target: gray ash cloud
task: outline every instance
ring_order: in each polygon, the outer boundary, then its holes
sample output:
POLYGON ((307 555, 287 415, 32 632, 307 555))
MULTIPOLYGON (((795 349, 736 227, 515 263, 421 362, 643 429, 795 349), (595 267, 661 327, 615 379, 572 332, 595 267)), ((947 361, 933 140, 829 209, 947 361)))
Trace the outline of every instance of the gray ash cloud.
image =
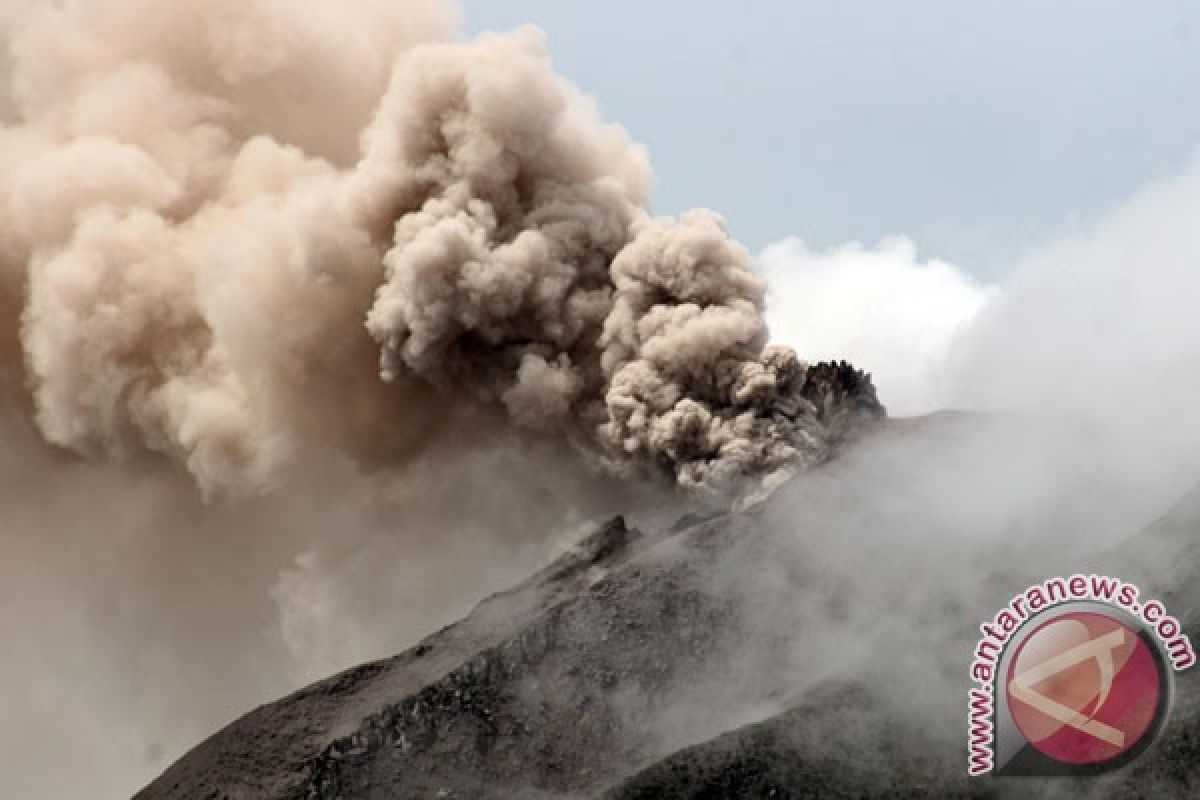
POLYGON ((86 455, 123 457, 149 450, 176 459, 213 495, 270 489, 313 447, 334 448, 361 458, 382 448, 394 459, 421 448, 424 422, 440 406, 479 401, 504 409, 511 424, 564 437, 595 462, 624 477, 658 471, 684 487, 719 490, 817 463, 829 453, 831 433, 813 402, 805 365, 789 350, 768 346, 763 283, 716 213, 697 209, 672 220, 651 216, 645 197, 652 176, 644 153, 621 128, 602 122, 586 98, 555 74, 537 30, 456 41, 451 13, 436 3, 359 4, 336 20, 328 9, 187 6, 197 25, 186 29, 154 6, 111 0, 90 10, 36 4, 8 18, 15 121, 0 136, 0 299, 15 306, 4 332, 4 369, 30 388, 36 422, 48 441, 86 455))

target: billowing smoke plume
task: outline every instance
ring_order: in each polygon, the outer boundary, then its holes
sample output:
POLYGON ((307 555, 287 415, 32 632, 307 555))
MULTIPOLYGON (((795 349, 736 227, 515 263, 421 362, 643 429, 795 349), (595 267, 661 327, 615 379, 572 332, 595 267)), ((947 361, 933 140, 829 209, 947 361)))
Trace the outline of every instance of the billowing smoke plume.
MULTIPOLYGON (((15 121, 0 137, 0 229, 4 259, 0 292, 12 323, 4 334, 5 372, 24 371, 39 428, 49 441, 86 455, 165 454, 185 465, 206 492, 221 494, 275 486, 306 448, 331 448, 360 460, 418 453, 431 421, 447 405, 479 403, 501 406, 518 426, 558 434, 619 475, 661 472, 686 487, 725 488, 748 476, 776 475, 826 458, 830 436, 802 364, 790 350, 769 348, 763 318, 764 286, 716 214, 695 210, 676 221, 651 218, 644 198, 651 177, 644 154, 621 129, 600 122, 584 97, 555 75, 536 30, 455 42, 451 16, 430 2, 322 4, 191 2, 166 6, 129 0, 96 0, 68 6, 35 5, 9 20, 15 121)), ((868 412, 879 411, 865 383, 868 412)))
POLYGON ((750 476, 751 487, 824 457, 857 414, 879 414, 870 383, 847 367, 806 368, 788 351, 766 348, 762 284, 715 214, 695 212, 676 222, 653 219, 644 202, 651 177, 644 152, 553 72, 537 31, 460 41, 454 12, 438 1, 0 0, 0 468, 0 633, 6 644, 0 679, 7 724, 0 734, 0 772, 15 795, 57 798, 128 796, 187 748, 244 710, 333 671, 399 651, 535 569, 595 518, 623 511, 670 525, 682 497, 660 491, 664 482, 715 489, 750 476), (194 484, 210 497, 238 496, 240 503, 204 503, 194 484), (668 481, 622 481, 649 472, 668 481), (62 753, 81 769, 60 769, 62 753))

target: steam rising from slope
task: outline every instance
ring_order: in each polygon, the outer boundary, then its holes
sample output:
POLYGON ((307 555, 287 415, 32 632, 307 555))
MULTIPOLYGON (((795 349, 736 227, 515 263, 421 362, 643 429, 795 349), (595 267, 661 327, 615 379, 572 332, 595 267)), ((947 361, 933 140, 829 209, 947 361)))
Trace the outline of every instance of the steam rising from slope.
MULTIPOLYGON (((849 354, 872 368, 888 401, 899 395, 910 410, 933 410, 953 404, 995 413, 947 413, 899 422, 832 464, 782 488, 753 516, 729 524, 755 527, 716 559, 712 589, 743 612, 742 620, 724 630, 726 655, 677 683, 667 711, 650 722, 666 753, 796 706, 823 683, 859 682, 870 688, 882 718, 903 719, 922 730, 921 761, 905 761, 864 735, 845 768, 882 765, 904 795, 912 772, 945 776, 966 794, 964 697, 980 624, 1022 589, 1049 576, 1096 572, 1138 581, 1146 593, 1173 596, 1174 612, 1193 624, 1196 606, 1194 511, 1177 517, 1168 534, 1136 535, 1196 488, 1200 473, 1200 416, 1193 410, 1200 387, 1200 328, 1196 323, 1200 250, 1200 170, 1195 163, 1178 175, 1151 183, 1103 217, 1035 250, 998 286, 982 287, 953 265, 918 260, 910 243, 890 241, 872 249, 853 243, 815 254, 791 239, 768 248, 761 258, 772 281, 771 311, 783 333, 849 354)), ((1193 767, 1178 750, 1167 749, 1168 771, 1118 771, 1087 788, 1090 797, 1123 796, 1133 783, 1144 796, 1182 796, 1193 767)), ((1020 786, 1021 797, 1078 797, 1079 784, 1051 781, 1020 786)), ((1188 701, 1175 716, 1194 722, 1196 670, 1189 670, 1175 686, 1188 701)))
POLYGON ((335 448, 360 460, 404 458, 420 447, 426 420, 441 406, 469 399, 502 405, 519 426, 560 434, 618 475, 661 472, 687 487, 719 488, 822 460, 828 435, 805 391, 805 367, 789 350, 765 348, 764 286, 716 214, 696 210, 675 221, 651 218, 644 203, 650 175, 644 154, 621 129, 600 123, 585 98, 554 74, 538 31, 453 42, 450 14, 433 3, 261 4, 190 2, 169 7, 129 0, 94 0, 79 5, 34 7, 10 21, 17 120, 0 138, 4 296, 22 325, 5 333, 6 372, 27 368, 39 427, 49 441, 84 454, 125 457, 146 449, 179 460, 209 494, 272 488, 313 447, 335 448))
MULTIPOLYGON (((1076 226, 1019 262, 1000 286, 981 287, 956 266, 916 260, 913 248, 888 241, 874 249, 851 243, 817 255, 788 240, 763 253, 773 290, 771 309, 776 318, 802 320, 784 335, 822 334, 876 372, 884 396, 904 395, 908 409, 931 410, 948 405, 997 413, 936 415, 896 425, 838 462, 778 491, 765 509, 757 557, 727 556, 721 590, 742 603, 752 621, 732 632, 734 657, 680 689, 677 718, 662 720, 663 735, 674 747, 726 729, 730 718, 754 720, 793 704, 808 688, 825 680, 862 680, 897 717, 919 723, 929 735, 929 750, 950 775, 962 775, 966 722, 962 700, 979 624, 1023 588, 1050 575, 1097 571, 1139 581, 1147 593, 1179 592, 1180 615, 1196 608, 1192 575, 1195 529, 1175 528, 1169 541, 1134 537, 1195 488, 1200 474, 1200 418, 1193 409, 1200 384, 1200 329, 1195 320, 1200 250, 1200 168, 1194 163, 1177 175, 1152 182, 1100 219, 1076 226), (822 308, 845 309, 847 318, 871 321, 866 331, 839 315, 818 332, 807 322, 817 296, 822 308), (711 701, 729 686, 751 687, 724 707, 711 701), (873 359, 886 357, 920 369, 874 368, 873 359)), ((1137 774, 1139 792, 1175 797, 1188 768, 1170 775, 1137 774)), ((1021 788, 1032 797, 1066 797, 1079 788, 1061 783, 1021 788)), ((1117 796, 1122 789, 1102 779, 1090 790, 1094 796, 1117 796)), ((1194 697, 1196 674, 1180 675, 1194 697)))

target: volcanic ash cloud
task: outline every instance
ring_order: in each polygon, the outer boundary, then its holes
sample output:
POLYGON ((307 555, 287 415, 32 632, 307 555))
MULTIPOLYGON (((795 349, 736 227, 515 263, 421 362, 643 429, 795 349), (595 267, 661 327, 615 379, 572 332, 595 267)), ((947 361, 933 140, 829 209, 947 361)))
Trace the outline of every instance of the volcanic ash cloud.
MULTIPOLYGON (((45 439, 84 455, 125 457, 148 451, 175 458, 213 495, 270 489, 314 446, 362 459, 406 459, 423 447, 428 421, 449 405, 481 403, 503 408, 517 426, 565 437, 582 452, 620 475, 664 474, 683 486, 722 489, 750 477, 782 474, 827 457, 832 435, 829 382, 819 384, 790 350, 767 347, 763 284, 716 214, 694 210, 673 221, 651 217, 644 200, 651 176, 645 155, 620 128, 602 124, 586 99, 554 74, 537 30, 456 41, 453 14, 432 3, 256 4, 191 0, 166 6, 128 0, 96 0, 67 7, 22 6, 2 19, 12 52, 7 92, 12 120, 0 133, 0 364, 7 387, 28 387, 31 411, 45 439)), ((868 384, 851 375, 867 414, 881 413, 868 384)))

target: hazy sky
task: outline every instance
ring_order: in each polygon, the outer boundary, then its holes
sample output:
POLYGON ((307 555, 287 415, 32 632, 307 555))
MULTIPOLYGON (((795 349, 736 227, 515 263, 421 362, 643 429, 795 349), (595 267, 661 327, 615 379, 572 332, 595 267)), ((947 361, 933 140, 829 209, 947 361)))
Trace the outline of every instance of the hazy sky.
POLYGON ((597 99, 607 117, 621 122, 649 147, 659 178, 654 197, 657 211, 671 212, 699 204, 725 212, 736 234, 754 250, 790 234, 817 248, 855 238, 871 245, 889 233, 910 235, 924 255, 946 258, 982 276, 995 275, 1019 255, 1075 221, 1089 221, 1150 179, 1180 171, 1200 146, 1200 3, 1030 0, 927 0, 735 3, 706 0, 507 0, 465 0, 468 30, 507 29, 527 21, 545 29, 558 68, 597 99))

